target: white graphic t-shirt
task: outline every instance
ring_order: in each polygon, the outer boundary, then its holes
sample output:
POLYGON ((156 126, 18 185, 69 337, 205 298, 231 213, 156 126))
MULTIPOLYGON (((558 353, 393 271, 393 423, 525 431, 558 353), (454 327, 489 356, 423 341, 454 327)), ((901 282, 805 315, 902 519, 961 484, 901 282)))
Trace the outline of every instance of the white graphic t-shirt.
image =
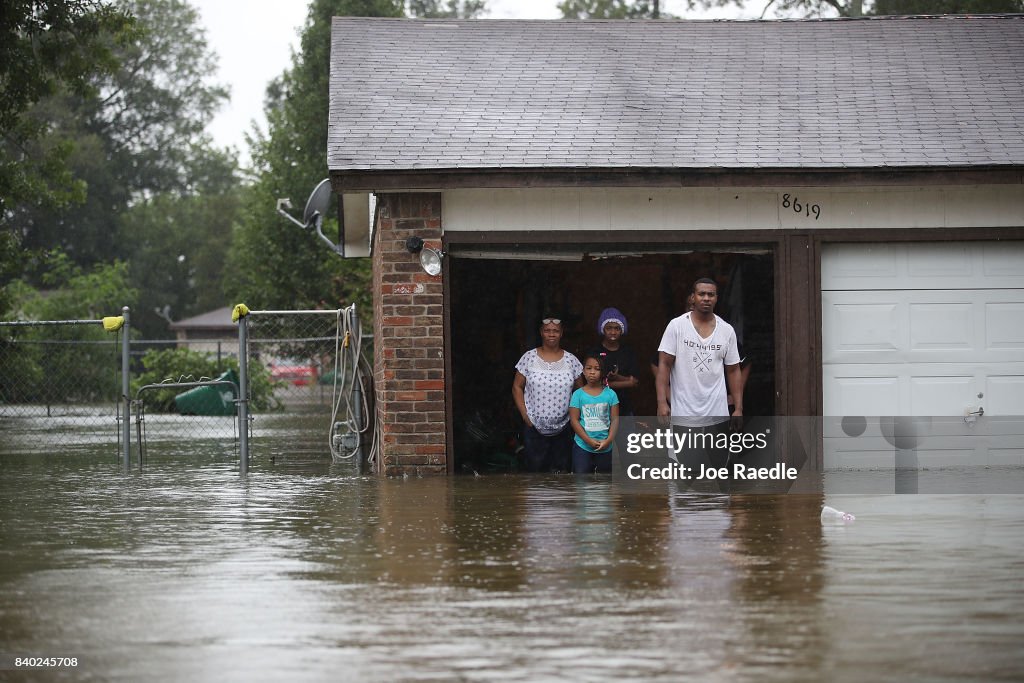
POLYGON ((659 346, 659 351, 673 355, 675 359, 671 376, 671 411, 673 418, 679 418, 678 423, 686 426, 697 427, 715 424, 729 419, 724 366, 740 363, 736 337, 733 327, 716 315, 714 332, 707 338, 701 338, 694 326, 689 312, 672 320, 668 325, 659 346))
POLYGON ((575 380, 583 372, 582 363, 571 353, 564 350, 562 358, 557 361, 549 362, 542 359, 534 348, 524 354, 515 366, 516 370, 526 378, 525 392, 525 401, 528 417, 538 432, 548 435, 555 434, 562 430, 569 421, 568 410, 575 380))

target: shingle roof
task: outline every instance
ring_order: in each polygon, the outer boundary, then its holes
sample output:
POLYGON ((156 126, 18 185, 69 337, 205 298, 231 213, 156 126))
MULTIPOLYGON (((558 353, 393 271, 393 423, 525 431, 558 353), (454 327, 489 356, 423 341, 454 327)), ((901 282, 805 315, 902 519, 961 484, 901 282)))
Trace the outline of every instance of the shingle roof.
POLYGON ((915 167, 986 167, 1024 164, 1024 15, 807 21, 708 22, 530 21, 447 21, 335 18, 333 22, 328 165, 335 172, 471 169, 773 169, 861 169, 915 167))
POLYGON ((227 330, 236 329, 236 326, 232 320, 232 307, 225 307, 209 311, 202 314, 174 322, 169 325, 169 329, 173 330, 186 329, 206 329, 227 330))

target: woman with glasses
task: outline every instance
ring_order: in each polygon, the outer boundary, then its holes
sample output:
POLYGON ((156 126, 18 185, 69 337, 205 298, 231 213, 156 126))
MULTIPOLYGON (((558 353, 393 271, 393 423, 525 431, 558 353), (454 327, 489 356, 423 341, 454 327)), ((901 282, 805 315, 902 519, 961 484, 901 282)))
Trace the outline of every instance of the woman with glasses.
POLYGON ((570 471, 572 439, 573 432, 569 424, 569 406, 572 393, 582 375, 583 366, 573 354, 560 347, 563 331, 562 319, 554 316, 544 316, 540 327, 541 345, 526 352, 515 366, 516 371, 512 389, 513 400, 524 422, 524 450, 527 470, 531 472, 570 471))

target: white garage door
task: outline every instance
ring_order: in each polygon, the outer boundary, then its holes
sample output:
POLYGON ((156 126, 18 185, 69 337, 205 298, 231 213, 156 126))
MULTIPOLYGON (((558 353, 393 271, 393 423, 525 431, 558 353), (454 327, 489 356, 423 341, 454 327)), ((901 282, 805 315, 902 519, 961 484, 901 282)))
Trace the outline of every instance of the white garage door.
MULTIPOLYGON (((825 416, 917 416, 933 419, 916 421, 927 438, 911 441, 919 447, 922 465, 963 464, 1024 464, 1024 439, 1018 436, 1020 421, 1007 417, 1024 415, 1024 242, 961 243, 826 244, 822 254, 823 396, 825 416)), ((871 428, 857 440, 826 426, 826 467, 891 465, 893 446, 882 440, 871 446, 871 428)))

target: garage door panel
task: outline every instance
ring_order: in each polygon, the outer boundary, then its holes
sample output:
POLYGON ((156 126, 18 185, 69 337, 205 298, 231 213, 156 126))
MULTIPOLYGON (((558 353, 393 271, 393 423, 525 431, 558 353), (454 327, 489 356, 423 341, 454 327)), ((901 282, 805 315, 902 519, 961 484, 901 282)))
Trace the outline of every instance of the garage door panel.
POLYGON ((1024 416, 1024 361, 1015 363, 972 364, 968 363, 860 364, 832 364, 823 367, 824 404, 823 414, 832 416, 853 415, 958 416, 981 407, 988 416, 1024 416))
POLYGON ((985 283, 988 287, 1019 288, 1024 287, 1024 269, 1021 264, 1024 259, 1024 245, 1014 243, 994 242, 983 244, 978 250, 982 264, 981 273, 985 283))
POLYGON ((822 292, 823 364, 844 363, 899 364, 911 362, 1011 362, 1021 359, 1024 352, 1024 290, 888 290, 859 292, 845 291, 822 292))
MULTIPOLYGON (((825 456, 830 469, 860 469, 864 468, 881 469, 894 469, 897 453, 895 447, 881 439, 874 440, 872 445, 863 446, 855 440, 847 439, 834 439, 827 442, 829 446, 825 456)), ((986 448, 968 447, 961 448, 938 447, 934 448, 918 448, 913 452, 919 467, 991 466, 1002 463, 1014 464, 1012 454, 997 461, 986 448)))
POLYGON ((904 289, 1024 289, 1024 242, 1006 242, 988 242, 828 245, 822 254, 822 291, 856 291, 904 289))
POLYGON ((868 418, 863 431, 853 436, 844 431, 841 421, 826 419, 824 425, 825 464, 828 469, 856 468, 870 468, 893 469, 899 461, 902 465, 916 458, 919 467, 970 466, 1024 466, 1024 421, 1019 418, 997 418, 966 425, 962 418, 923 418, 910 450, 898 451, 891 432, 887 438, 887 421, 883 418, 868 418))
POLYGON ((1013 448, 990 448, 988 452, 989 464, 992 466, 1024 466, 1024 447, 1015 447, 1013 448))
POLYGON ((825 380, 834 387, 835 391, 826 396, 825 415, 897 415, 899 410, 900 377, 892 376, 858 376, 855 369, 844 374, 842 368, 837 368, 836 373, 825 380))
MULTIPOLYGON (((1024 394, 1024 242, 1014 242, 854 245, 826 245, 822 254, 822 306, 823 407, 825 416, 865 416, 872 425, 872 416, 919 416, 927 422, 927 437, 915 450, 921 466, 972 465, 1024 465, 1024 394), (964 418, 972 410, 977 417, 964 418)), ((825 468, 892 466, 894 449, 878 432, 879 419, 858 439, 835 429, 825 434, 825 468)))
POLYGON ((1024 415, 1024 367, 1018 369, 1019 374, 1011 375, 998 375, 986 377, 984 396, 980 402, 988 415, 1024 415))
POLYGON ((970 351, 975 347, 975 333, 973 307, 966 303, 944 303, 909 303, 909 342, 911 351, 970 351))
POLYGON ((897 351, 899 347, 898 341, 900 337, 899 324, 899 305, 893 302, 877 303, 836 303, 830 308, 833 328, 837 333, 835 337, 835 347, 836 352, 881 351, 897 351))
POLYGON ((1024 302, 1019 301, 1012 302, 988 303, 985 308, 986 347, 989 350, 1010 349, 1018 351, 1024 351, 1024 302))
POLYGON ((954 416, 962 414, 971 397, 976 395, 975 386, 976 378, 968 375, 935 377, 929 376, 912 376, 908 377, 909 393, 909 413, 899 413, 900 415, 954 416))
POLYGON ((841 249, 826 249, 822 255, 822 290, 845 289, 875 289, 880 281, 888 280, 892 281, 897 278, 899 270, 897 245, 860 244, 856 245, 843 245, 841 249))
POLYGON ((896 250, 905 254, 906 268, 903 286, 918 288, 937 279, 964 278, 972 278, 976 273, 977 264, 968 243, 960 244, 932 244, 916 245, 914 249, 907 249, 901 244, 896 250))

